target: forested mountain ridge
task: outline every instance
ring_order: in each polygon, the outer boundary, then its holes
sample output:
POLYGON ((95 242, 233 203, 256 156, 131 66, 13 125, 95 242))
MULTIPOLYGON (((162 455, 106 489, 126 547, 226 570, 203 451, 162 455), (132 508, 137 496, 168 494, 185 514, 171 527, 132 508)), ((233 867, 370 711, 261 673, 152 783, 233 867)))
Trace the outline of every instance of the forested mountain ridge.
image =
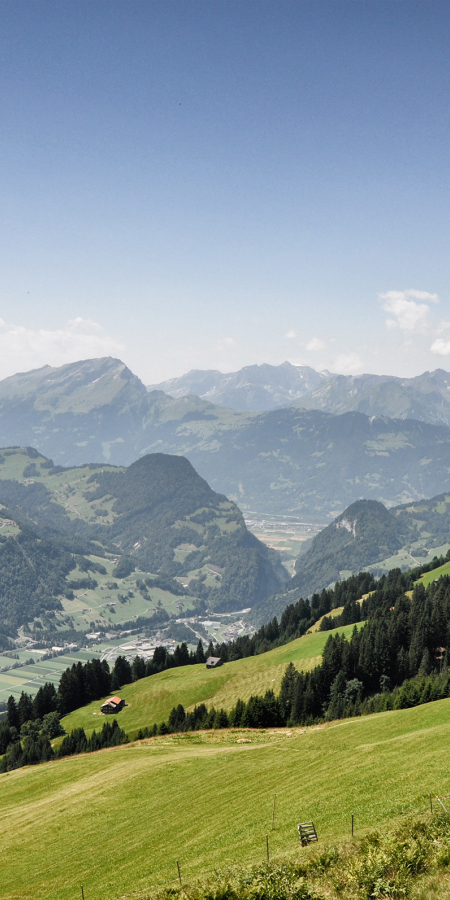
POLYGON ((0 511, 0 649, 7 649, 10 645, 8 638, 14 635, 17 628, 25 623, 41 616, 53 618, 54 612, 62 609, 60 598, 68 588, 67 576, 77 566, 74 557, 63 544, 38 534, 30 528, 18 526, 15 522, 5 528, 5 522, 11 523, 8 511, 3 508, 0 511))
MULTIPOLYGON (((135 567, 160 578, 158 583, 173 593, 185 594, 210 607, 226 611, 250 606, 277 590, 287 577, 276 553, 257 540, 247 529, 240 510, 224 496, 213 491, 185 458, 160 454, 146 455, 126 469, 94 465, 64 470, 32 449, 11 448, 3 450, 0 456, 0 502, 23 528, 32 530, 36 540, 43 541, 45 536, 69 553, 123 556, 122 570, 116 572, 116 578, 126 577, 135 567)), ((49 596, 61 595, 71 589, 71 582, 64 583, 64 577, 56 592, 48 583, 49 596)), ((149 600, 153 579, 139 588, 149 600)), ((92 587, 93 580, 82 576, 84 562, 77 583, 86 582, 85 587, 92 587)), ((0 542, 0 592, 2 581, 2 563, 6 558, 0 542)), ((8 597, 11 590, 6 585, 3 596, 8 597)), ((77 565, 73 561, 66 574, 77 565)))
POLYGON ((315 536, 305 550, 298 557, 295 564, 296 574, 275 597, 263 601, 253 609, 251 615, 254 621, 261 624, 269 618, 272 610, 278 616, 287 605, 321 590, 340 580, 343 573, 357 573, 368 568, 379 573, 393 567, 411 568, 428 556, 432 557, 434 549, 450 546, 450 494, 444 493, 430 499, 402 505, 388 509, 381 503, 370 500, 360 500, 352 504, 329 525, 315 536), (390 564, 385 562, 391 557, 390 564))
POLYGON ((265 514, 295 514, 308 521, 325 522, 359 498, 374 499, 390 505, 418 500, 450 489, 450 429, 410 419, 397 420, 355 412, 333 415, 323 411, 288 408, 258 413, 240 412, 206 402, 192 395, 175 399, 160 391, 147 392, 143 384, 118 360, 92 360, 17 376, 0 383, 0 433, 3 445, 37 446, 38 450, 64 466, 82 465, 88 460, 100 464, 129 465, 140 456, 156 452, 185 456, 214 489, 232 499, 244 510, 265 514))

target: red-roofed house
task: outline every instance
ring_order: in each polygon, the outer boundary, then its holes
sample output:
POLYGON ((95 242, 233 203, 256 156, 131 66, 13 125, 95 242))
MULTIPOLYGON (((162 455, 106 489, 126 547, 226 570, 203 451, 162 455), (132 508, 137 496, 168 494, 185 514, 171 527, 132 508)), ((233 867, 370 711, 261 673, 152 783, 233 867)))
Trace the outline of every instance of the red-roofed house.
POLYGON ((116 713, 120 711, 125 705, 125 701, 117 696, 114 696, 103 703, 101 707, 101 711, 103 714, 116 713))

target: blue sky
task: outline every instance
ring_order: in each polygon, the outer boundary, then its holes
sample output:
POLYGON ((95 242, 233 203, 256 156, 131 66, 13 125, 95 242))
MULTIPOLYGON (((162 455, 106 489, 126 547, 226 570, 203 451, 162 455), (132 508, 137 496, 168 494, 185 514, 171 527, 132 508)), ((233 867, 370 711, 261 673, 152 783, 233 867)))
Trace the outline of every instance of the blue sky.
POLYGON ((385 372, 408 375, 439 367, 450 368, 449 209, 450 5, 440 0, 346 0, 293 2, 232 0, 40 2, 5 0, 1 3, 0 146, 0 377, 37 366, 108 354, 120 356, 147 384, 196 368, 231 370, 253 363, 290 361, 343 372, 385 372))

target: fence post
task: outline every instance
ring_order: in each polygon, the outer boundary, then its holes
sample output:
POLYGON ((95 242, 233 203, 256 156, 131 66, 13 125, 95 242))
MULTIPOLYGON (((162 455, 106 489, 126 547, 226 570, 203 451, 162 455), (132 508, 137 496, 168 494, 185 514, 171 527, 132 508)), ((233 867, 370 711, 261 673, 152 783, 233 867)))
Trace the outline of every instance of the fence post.
POLYGON ((83 885, 81 885, 81 890, 82 900, 84 900, 84 892, 83 885))
POLYGON ((266 843, 267 855, 267 859, 268 863, 270 861, 269 856, 269 838, 267 834, 266 837, 266 843))
POLYGON ((351 831, 352 837, 353 839, 354 831, 354 816, 352 813, 351 820, 351 831))
POLYGON ((180 885, 182 884, 181 874, 179 862, 177 859, 177 864, 178 874, 180 885))

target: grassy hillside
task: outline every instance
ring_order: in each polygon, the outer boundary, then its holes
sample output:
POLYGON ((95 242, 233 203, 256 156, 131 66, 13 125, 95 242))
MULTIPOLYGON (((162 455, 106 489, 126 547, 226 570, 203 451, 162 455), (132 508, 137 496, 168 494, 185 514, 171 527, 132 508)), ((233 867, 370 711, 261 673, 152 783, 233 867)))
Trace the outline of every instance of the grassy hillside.
MULTIPOLYGON (((205 665, 188 666, 168 670, 124 687, 120 693, 127 703, 119 718, 120 726, 133 738, 139 729, 167 719, 172 708, 180 703, 187 709, 201 702, 230 710, 239 698, 247 701, 252 694, 263 694, 270 689, 278 693, 286 667, 291 660, 299 670, 307 670, 320 663, 323 649, 330 632, 316 632, 302 637, 290 643, 260 655, 227 663, 215 670, 206 670, 205 665)), ((89 735, 94 728, 100 728, 103 721, 100 711, 101 700, 75 711, 63 719, 63 724, 67 732, 82 726, 89 735)), ((332 632, 350 635, 354 626, 350 625, 332 632)))
MULTIPOLYGON (((59 599, 48 603, 47 609, 64 609, 65 628, 101 630, 119 621, 118 608, 123 612, 122 621, 145 615, 149 617, 161 608, 173 614, 194 606, 196 600, 222 611, 243 609, 275 591, 287 577, 275 552, 259 541, 247 530, 242 514, 236 505, 210 488, 185 458, 155 453, 145 456, 127 468, 89 465, 63 470, 31 448, 8 448, 0 452, 0 506, 17 521, 58 542, 68 551, 89 555, 99 577, 86 579, 87 570, 74 567, 68 584, 60 577, 59 584, 43 584, 44 595, 59 599), (116 558, 123 554, 133 558, 133 565, 120 572, 115 571, 116 558), (137 584, 124 583, 135 567, 139 570, 137 584), (164 577, 166 583, 157 582, 151 575, 164 577), (136 592, 140 602, 129 604, 136 592), (76 597, 66 595, 73 587, 76 597), (92 559, 96 552, 103 560, 92 559)), ((0 556, 0 626, 2 621, 1 598, 10 604, 11 589, 1 584, 4 549, 0 556)), ((1 546, 20 556, 16 535, 10 535, 8 543, 1 546)), ((21 619, 12 621, 15 627, 33 619, 33 611, 30 607, 28 619, 21 601, 21 619)), ((37 612, 46 612, 45 602, 37 612)), ((45 631, 50 628, 41 621, 45 631)))
POLYGON ((427 812, 430 792, 446 795, 450 789, 448 750, 450 738, 450 699, 423 706, 311 728, 257 733, 232 731, 162 737, 106 751, 0 775, 1 812, 5 824, 2 830, 2 899, 9 900, 72 900, 79 895, 82 882, 87 900, 144 897, 146 888, 159 883, 176 883, 178 858, 184 879, 205 874, 218 866, 264 861, 266 851, 265 836, 269 834, 271 855, 298 859, 309 851, 301 851, 295 824, 313 818, 321 843, 350 837, 352 813, 355 817, 355 835, 376 827, 390 827, 402 814, 427 812), (273 793, 277 793, 275 831, 271 831, 273 793))
POLYGON ((450 574, 450 562, 448 562, 443 565, 433 570, 422 575, 418 581, 426 587, 433 582, 438 579, 442 577, 450 574))

